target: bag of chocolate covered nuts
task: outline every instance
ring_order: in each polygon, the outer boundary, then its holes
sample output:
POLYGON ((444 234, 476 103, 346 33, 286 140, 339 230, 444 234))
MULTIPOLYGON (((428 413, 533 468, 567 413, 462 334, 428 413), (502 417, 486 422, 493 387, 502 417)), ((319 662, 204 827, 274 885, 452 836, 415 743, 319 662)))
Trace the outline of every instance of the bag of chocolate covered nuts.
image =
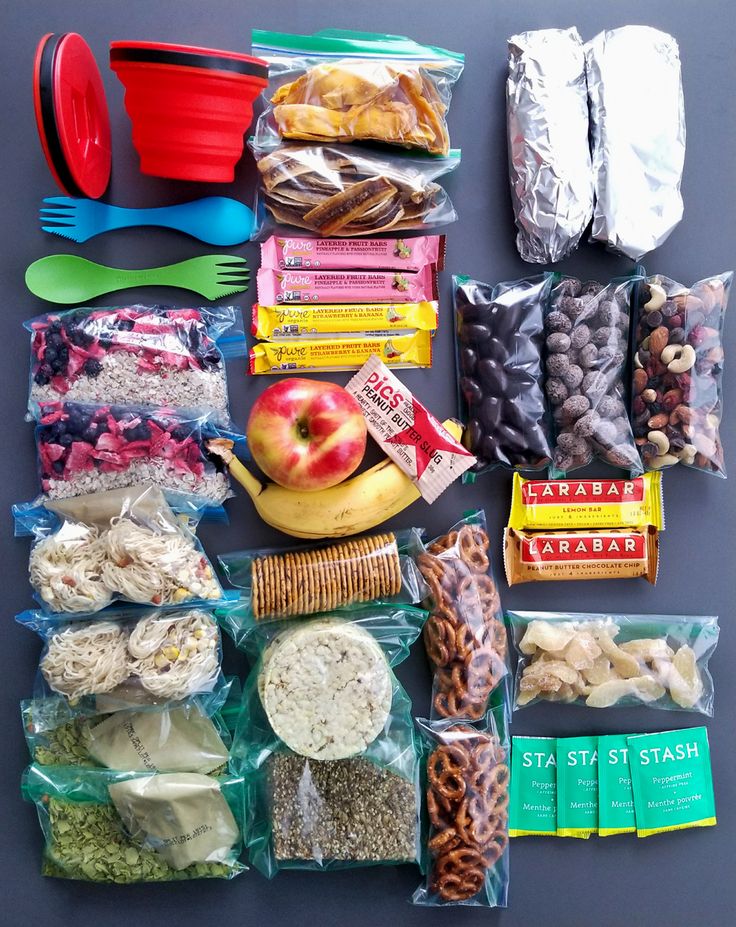
POLYGON ((633 365, 632 418, 635 439, 645 470, 666 468, 679 463, 722 477, 726 476, 724 456, 719 430, 722 413, 722 378, 724 358, 723 325, 733 272, 727 272, 698 281, 689 288, 661 275, 650 276, 638 286, 635 299, 637 311, 633 365))

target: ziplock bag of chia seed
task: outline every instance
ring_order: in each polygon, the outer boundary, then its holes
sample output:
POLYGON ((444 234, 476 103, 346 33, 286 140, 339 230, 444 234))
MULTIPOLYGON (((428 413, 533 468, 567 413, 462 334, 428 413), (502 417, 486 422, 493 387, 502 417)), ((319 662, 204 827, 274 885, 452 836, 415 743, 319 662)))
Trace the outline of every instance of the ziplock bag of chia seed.
POLYGON ((74 708, 63 698, 47 698, 22 701, 21 708, 25 735, 33 761, 45 766, 68 765, 142 771, 177 771, 217 774, 224 772, 228 761, 230 736, 218 713, 210 719, 195 705, 146 711, 122 710, 109 715, 102 715, 80 707, 74 708))
POLYGON ((406 657, 427 613, 413 607, 375 605, 282 623, 264 622, 246 639, 247 651, 256 662, 244 685, 242 709, 233 741, 231 766, 246 779, 247 839, 250 862, 269 879, 282 869, 339 869, 357 866, 420 861, 419 760, 409 698, 391 669, 406 657))
POLYGON ((450 104, 452 87, 463 71, 464 55, 432 46, 424 46, 406 37, 327 29, 308 36, 252 30, 252 52, 269 64, 269 86, 264 92, 266 105, 256 124, 255 136, 258 143, 273 146, 282 138, 331 143, 338 142, 369 141, 420 149, 430 154, 447 155, 450 146, 446 115, 450 104))
POLYGON ((462 723, 449 719, 435 721, 417 720, 423 744, 423 765, 426 770, 426 800, 429 822, 423 849, 423 867, 428 875, 412 896, 412 903, 423 906, 439 906, 506 907, 509 876, 508 859, 508 821, 509 793, 508 738, 502 702, 498 698, 496 707, 474 724, 462 723))
POLYGON ((51 612, 93 613, 118 600, 147 605, 178 605, 216 601, 222 598, 222 588, 206 555, 194 532, 200 519, 212 515, 224 519, 224 510, 205 506, 195 497, 164 493, 159 486, 147 484, 76 497, 71 499, 13 506, 16 536, 30 534, 34 539, 29 559, 29 576, 36 598, 44 609, 51 612))
POLYGON ((600 736, 598 740, 598 784, 599 822, 598 833, 601 837, 627 833, 636 832, 636 821, 630 768, 629 768, 627 739, 630 735, 622 734, 600 736))
POLYGON ((70 767, 43 767, 33 764, 25 771, 22 783, 22 796, 36 806, 45 841, 42 873, 47 876, 105 883, 161 882, 201 878, 232 878, 246 868, 237 858, 241 855, 244 814, 242 777, 213 778, 191 773, 142 774, 70 767))
POLYGON ((633 790, 637 836, 644 837, 659 833, 696 827, 716 826, 716 816, 708 736, 705 726, 659 733, 628 736, 627 741, 633 790))
POLYGON ((65 696, 73 705, 80 703, 100 713, 194 701, 209 716, 223 705, 228 692, 228 685, 221 671, 221 639, 218 625, 212 613, 202 608, 153 610, 131 607, 105 610, 104 615, 83 616, 50 615, 37 611, 26 611, 17 616, 16 621, 38 633, 44 642, 34 694, 38 698, 54 693, 65 696))
POLYGON ((110 308, 84 307, 39 316, 24 323, 31 336, 30 407, 43 402, 62 400, 90 403, 107 402, 125 404, 134 396, 139 404, 212 411, 217 421, 226 425, 229 421, 228 399, 225 362, 226 358, 245 357, 247 353, 241 310, 237 307, 219 306, 195 308, 135 305, 110 308))
POLYGON ((583 736, 570 738, 558 738, 556 751, 557 765, 557 836, 562 837, 588 838, 598 830, 598 736, 583 736))
POLYGON ((510 802, 509 817, 509 837, 532 836, 555 836, 557 832, 557 742, 554 737, 512 737, 510 802))
POLYGON ((212 415, 176 409, 67 402, 44 402, 37 408, 36 443, 42 492, 49 499, 67 498, 102 490, 124 488, 146 482, 154 483, 166 490, 199 496, 209 504, 220 504, 232 494, 227 472, 216 457, 207 453, 205 441, 223 436, 235 441, 244 441, 244 436, 222 431, 214 425, 212 415))

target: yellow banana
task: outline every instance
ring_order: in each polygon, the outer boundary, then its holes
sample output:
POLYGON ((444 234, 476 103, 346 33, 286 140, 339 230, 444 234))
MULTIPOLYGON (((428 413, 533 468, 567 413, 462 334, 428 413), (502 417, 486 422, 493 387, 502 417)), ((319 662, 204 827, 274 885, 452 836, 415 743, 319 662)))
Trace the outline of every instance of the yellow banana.
MULTIPOLYGON (((387 458, 372 468, 333 487, 313 492, 289 490, 274 483, 261 484, 232 452, 232 443, 221 438, 208 442, 209 451, 221 457, 228 467, 233 478, 242 485, 250 496, 260 517, 271 526, 291 536, 303 538, 341 537, 365 532, 382 523, 420 498, 420 493, 406 474, 387 458)), ((447 420, 442 424, 458 441, 462 432, 461 426, 455 420, 447 420)))

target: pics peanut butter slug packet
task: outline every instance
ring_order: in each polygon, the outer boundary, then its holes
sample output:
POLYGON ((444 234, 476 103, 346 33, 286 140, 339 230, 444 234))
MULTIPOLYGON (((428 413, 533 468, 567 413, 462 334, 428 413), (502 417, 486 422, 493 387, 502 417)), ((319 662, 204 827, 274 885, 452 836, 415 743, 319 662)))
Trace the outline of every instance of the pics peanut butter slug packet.
POLYGON ((627 738, 626 733, 613 735, 600 736, 598 740, 598 767, 599 813, 598 833, 600 837, 636 832, 636 824, 631 777, 629 766, 627 738))
POLYGON ((705 726, 652 734, 630 736, 627 740, 635 809, 637 837, 646 837, 654 834, 694 827, 716 826, 716 816, 708 738, 705 726))
POLYGON ((556 739, 544 737, 520 737, 512 737, 511 785, 510 800, 509 837, 534 835, 553 836, 557 833, 557 775, 556 739))
POLYGON ((598 832, 598 736, 593 736, 557 739, 557 836, 582 838, 586 839, 598 832))

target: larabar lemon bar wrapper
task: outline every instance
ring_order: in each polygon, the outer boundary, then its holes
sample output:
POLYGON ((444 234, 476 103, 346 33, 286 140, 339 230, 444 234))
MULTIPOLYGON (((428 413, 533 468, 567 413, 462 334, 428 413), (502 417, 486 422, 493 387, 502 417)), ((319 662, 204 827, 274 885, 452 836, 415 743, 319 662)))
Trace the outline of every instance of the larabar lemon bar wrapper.
POLYGON ((607 579, 644 577, 653 585, 656 581, 658 566, 658 530, 651 527, 622 529, 536 532, 507 528, 504 537, 504 561, 508 585, 531 581, 607 579))
POLYGON ((509 528, 537 530, 574 528, 644 527, 651 525, 661 530, 664 526, 661 472, 650 472, 632 479, 574 479, 560 480, 524 479, 518 473, 514 473, 511 508, 508 524, 509 528))
POLYGON ((358 238, 316 238, 271 236, 261 247, 261 267, 280 269, 375 269, 409 271, 417 271, 427 264, 436 264, 438 270, 443 270, 445 254, 445 236, 434 235, 403 238, 362 239, 358 238))
POLYGON ((476 462, 476 458, 460 444, 387 368, 378 356, 371 356, 345 387, 359 403, 366 420, 368 431, 386 455, 410 477, 426 501, 431 503, 456 479, 476 462))
POLYGON ((360 368, 372 355, 379 355, 387 365, 403 367, 432 367, 432 337, 429 331, 416 331, 406 334, 344 337, 307 338, 258 343, 251 349, 249 357, 249 373, 254 374, 265 374, 307 369, 326 370, 351 370, 360 368))
POLYGON ((300 305, 263 306, 253 305, 251 332, 256 338, 287 338, 320 334, 353 333, 411 330, 435 331, 438 323, 438 305, 435 300, 416 303, 384 304, 300 305))
POLYGON ((406 303, 437 299, 437 278, 435 265, 427 265, 417 272, 371 270, 336 270, 322 271, 300 270, 277 270, 261 267, 257 274, 258 302, 265 305, 300 303, 313 304, 363 302, 406 303))

